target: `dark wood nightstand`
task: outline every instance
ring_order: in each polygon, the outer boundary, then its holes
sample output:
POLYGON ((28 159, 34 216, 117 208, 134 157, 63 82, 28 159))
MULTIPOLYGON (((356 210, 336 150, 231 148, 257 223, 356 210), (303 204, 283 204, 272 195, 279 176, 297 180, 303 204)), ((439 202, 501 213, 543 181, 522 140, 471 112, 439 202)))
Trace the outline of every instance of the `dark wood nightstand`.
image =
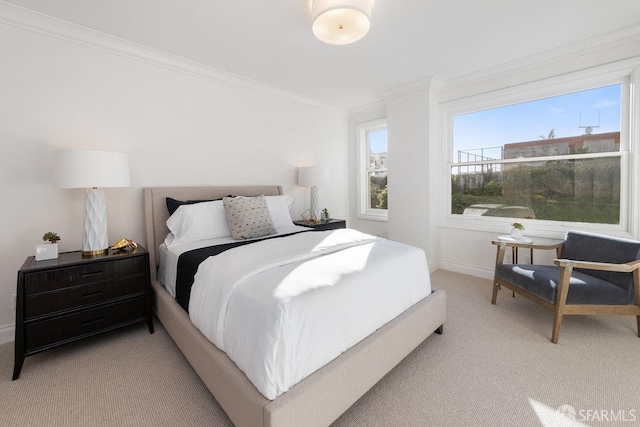
POLYGON ((138 322, 146 321, 150 332, 154 332, 152 319, 149 266, 149 253, 140 246, 130 253, 109 251, 107 255, 83 258, 80 252, 61 253, 56 260, 36 261, 34 256, 28 257, 18 273, 16 311, 14 381, 19 377, 25 357, 54 347, 138 322))
POLYGON ((329 220, 323 221, 313 224, 309 224, 303 220, 293 221, 295 225, 313 228, 313 229, 318 230, 330 230, 335 229, 346 228, 346 221, 341 219, 331 219, 329 220))

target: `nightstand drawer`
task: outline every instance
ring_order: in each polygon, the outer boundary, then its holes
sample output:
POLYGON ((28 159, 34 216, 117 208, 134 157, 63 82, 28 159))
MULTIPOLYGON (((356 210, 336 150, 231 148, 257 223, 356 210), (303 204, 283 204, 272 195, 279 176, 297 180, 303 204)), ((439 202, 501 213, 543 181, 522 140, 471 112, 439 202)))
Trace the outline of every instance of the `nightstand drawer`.
POLYGON ((113 277, 113 263, 94 263, 83 266, 51 270, 43 272, 39 272, 29 273, 25 275, 25 294, 28 295, 64 288, 77 285, 86 284, 107 280, 113 277))
POLYGON ((113 277, 123 277, 137 275, 141 274, 145 274, 147 266, 147 260, 143 257, 135 257, 133 258, 128 258, 117 260, 112 263, 113 269, 113 277))
POLYGON ((61 311, 89 305, 129 295, 145 292, 145 275, 139 275, 123 279, 99 282, 76 287, 66 288, 62 290, 44 293, 29 295, 26 298, 25 313, 25 318, 29 320, 35 317, 56 313, 61 311))
POLYGON ((145 319, 146 314, 145 307, 145 297, 143 296, 114 304, 111 304, 47 320, 35 322, 26 325, 26 352, 28 353, 43 349, 53 345, 57 345, 111 329, 121 325, 145 319))

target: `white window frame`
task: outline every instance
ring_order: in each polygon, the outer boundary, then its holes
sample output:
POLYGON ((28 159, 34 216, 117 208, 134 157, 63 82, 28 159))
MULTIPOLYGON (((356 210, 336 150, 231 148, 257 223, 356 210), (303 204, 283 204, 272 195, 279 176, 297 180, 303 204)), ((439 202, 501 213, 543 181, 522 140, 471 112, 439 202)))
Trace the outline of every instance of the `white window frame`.
MULTIPOLYGON (((443 182, 448 183, 442 197, 441 226, 449 228, 484 231, 495 233, 504 233, 509 229, 505 224, 509 219, 494 217, 471 217, 451 214, 451 172, 453 163, 453 116, 480 111, 615 84, 621 83, 621 114, 620 149, 618 153, 587 154, 570 156, 572 158, 586 158, 612 156, 620 156, 621 178, 620 224, 608 224, 582 223, 567 221, 558 221, 518 219, 525 227, 529 236, 537 237, 562 238, 568 229, 579 229, 616 235, 638 237, 640 230, 638 216, 640 212, 640 197, 631 198, 631 194, 637 194, 640 186, 636 183, 640 175, 638 168, 640 162, 638 136, 640 121, 638 111, 640 96, 637 89, 640 85, 640 60, 634 59, 610 64, 535 82, 507 88, 442 103, 442 132, 445 145, 444 155, 443 182)), ((526 158, 528 163, 539 159, 526 158)))
MULTIPOLYGON (((372 132, 387 129, 387 118, 357 124, 358 146, 358 154, 357 158, 358 164, 358 209, 357 218, 367 220, 388 221, 388 209, 374 209, 370 207, 369 173, 371 172, 370 166, 369 147, 369 133, 372 132)), ((387 140, 387 149, 389 148, 387 140)))

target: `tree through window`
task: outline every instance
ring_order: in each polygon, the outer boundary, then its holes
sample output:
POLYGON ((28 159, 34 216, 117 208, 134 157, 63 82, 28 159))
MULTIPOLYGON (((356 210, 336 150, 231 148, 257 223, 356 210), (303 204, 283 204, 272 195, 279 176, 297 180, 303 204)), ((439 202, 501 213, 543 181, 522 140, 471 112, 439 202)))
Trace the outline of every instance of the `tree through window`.
POLYGON ((361 174, 360 184, 360 202, 359 217, 367 219, 386 219, 388 206, 387 198, 388 192, 387 186, 388 176, 388 146, 386 121, 377 121, 359 126, 360 134, 360 154, 359 158, 361 174))
POLYGON ((621 174, 621 83, 518 104, 453 116, 453 161, 451 169, 451 214, 613 224, 620 224, 621 174))

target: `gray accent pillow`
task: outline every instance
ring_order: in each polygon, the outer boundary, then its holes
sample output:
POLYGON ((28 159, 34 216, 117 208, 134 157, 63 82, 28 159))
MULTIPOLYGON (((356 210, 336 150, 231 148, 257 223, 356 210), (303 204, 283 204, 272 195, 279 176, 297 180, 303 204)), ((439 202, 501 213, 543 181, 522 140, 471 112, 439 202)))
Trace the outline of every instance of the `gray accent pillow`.
POLYGON ((223 197, 223 203, 228 223, 233 239, 239 240, 260 237, 277 233, 273 221, 269 212, 265 197, 261 195, 256 197, 223 197))

